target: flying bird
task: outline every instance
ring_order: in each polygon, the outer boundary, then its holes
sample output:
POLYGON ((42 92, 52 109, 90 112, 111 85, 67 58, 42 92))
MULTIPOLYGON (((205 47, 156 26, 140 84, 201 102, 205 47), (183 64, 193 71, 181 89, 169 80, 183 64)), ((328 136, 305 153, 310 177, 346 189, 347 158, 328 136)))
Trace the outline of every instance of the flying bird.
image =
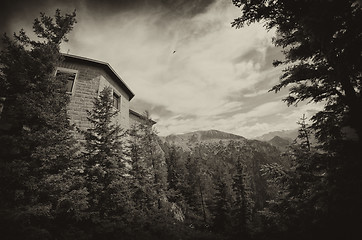
POLYGON ((174 49, 173 54, 177 52, 175 51, 174 49))

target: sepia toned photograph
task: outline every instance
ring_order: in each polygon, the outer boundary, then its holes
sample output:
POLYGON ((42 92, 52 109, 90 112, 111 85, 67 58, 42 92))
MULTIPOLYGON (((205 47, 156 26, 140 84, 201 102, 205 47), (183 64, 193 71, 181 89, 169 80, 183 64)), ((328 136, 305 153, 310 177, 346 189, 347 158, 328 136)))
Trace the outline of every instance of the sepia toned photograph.
POLYGON ((0 7, 0 239, 9 240, 149 240, 272 240, 355 239, 361 236, 362 216, 362 0, 18 0, 3 0, 0 7))

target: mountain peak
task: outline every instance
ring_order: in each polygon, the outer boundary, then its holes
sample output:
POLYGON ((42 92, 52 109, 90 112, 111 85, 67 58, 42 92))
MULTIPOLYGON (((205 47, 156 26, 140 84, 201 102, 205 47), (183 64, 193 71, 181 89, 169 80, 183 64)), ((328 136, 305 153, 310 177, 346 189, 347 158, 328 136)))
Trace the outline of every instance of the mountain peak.
POLYGON ((180 134, 173 134, 166 137, 164 139, 166 142, 181 146, 185 149, 192 145, 196 143, 203 142, 211 143, 216 142, 222 141, 241 140, 246 140, 244 137, 237 135, 216 130, 212 129, 214 130, 204 130, 196 131, 188 133, 180 134))
POLYGON ((278 136, 278 137, 292 141, 297 137, 298 133, 298 129, 293 129, 291 130, 287 130, 275 131, 267 133, 258 137, 255 137, 256 140, 265 141, 269 141, 273 139, 274 137, 278 136))
POLYGON ((222 140, 241 139, 245 139, 244 137, 237 135, 220 131, 218 130, 200 130, 202 131, 198 131, 182 134, 181 136, 189 137, 193 138, 197 138, 199 141, 215 139, 216 140, 222 140))

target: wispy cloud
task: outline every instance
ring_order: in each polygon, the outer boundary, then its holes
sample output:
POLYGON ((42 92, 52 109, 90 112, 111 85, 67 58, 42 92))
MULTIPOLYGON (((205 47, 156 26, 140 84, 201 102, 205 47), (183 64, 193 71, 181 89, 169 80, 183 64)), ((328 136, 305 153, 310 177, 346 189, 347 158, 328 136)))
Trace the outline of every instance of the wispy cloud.
MULTIPOLYGON (((267 92, 278 80, 280 69, 272 68, 272 59, 281 57, 280 50, 273 47, 271 39, 275 32, 268 32, 259 24, 236 30, 230 26, 231 21, 239 15, 238 9, 224 1, 217 1, 205 8, 205 11, 188 18, 172 17, 162 9, 154 9, 143 12, 138 10, 124 12, 99 22, 88 15, 81 21, 87 22, 74 33, 74 38, 80 42, 74 47, 70 42, 71 51, 81 55, 87 52, 88 56, 108 61, 125 80, 136 94, 135 103, 146 103, 142 107, 151 111, 151 116, 158 122, 157 127, 161 135, 185 132, 202 129, 217 129, 250 136, 272 130, 277 127, 286 127, 285 123, 278 125, 275 120, 280 112, 287 114, 288 108, 280 101, 267 92), (101 47, 105 42, 108 48, 101 47), (231 99, 233 95, 239 96, 231 99)), ((135 104, 138 111, 143 111, 141 104, 135 104)))
MULTIPOLYGON (((186 132, 197 130, 217 129, 251 137, 270 131, 294 128, 301 111, 308 111, 308 106, 300 108, 289 108, 281 101, 283 90, 279 96, 267 91, 278 82, 282 69, 272 67, 272 60, 282 58, 281 50, 274 47, 271 41, 275 31, 267 32, 260 23, 240 29, 231 28, 231 22, 240 15, 239 9, 232 5, 231 1, 217 0, 203 1, 205 0, 189 1, 184 0, 172 1, 159 0, 150 5, 148 1, 138 0, 133 4, 129 1, 105 1, 79 1, 66 1, 62 4, 66 9, 77 8, 78 22, 69 37, 70 42, 62 46, 62 51, 108 62, 127 83, 136 94, 131 104, 139 113, 149 109, 152 117, 158 122, 156 126, 161 135, 186 132)), ((62 6, 49 4, 53 1, 49 0, 42 5, 48 10, 62 6)))

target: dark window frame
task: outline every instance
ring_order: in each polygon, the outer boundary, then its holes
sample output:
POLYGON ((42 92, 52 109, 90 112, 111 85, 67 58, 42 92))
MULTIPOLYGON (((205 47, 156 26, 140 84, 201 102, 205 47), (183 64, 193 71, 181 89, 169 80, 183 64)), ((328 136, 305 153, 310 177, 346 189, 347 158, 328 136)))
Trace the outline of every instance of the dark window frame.
POLYGON ((121 101, 121 97, 119 93, 118 95, 115 91, 113 91, 112 98, 112 104, 115 109, 120 110, 121 101))
POLYGON ((75 93, 74 92, 75 87, 78 74, 78 71, 73 69, 61 68, 57 68, 55 72, 55 75, 56 79, 59 75, 60 74, 66 74, 68 75, 67 79, 66 88, 67 86, 66 93, 71 94, 75 93), (71 83, 71 84, 68 83, 72 82, 71 83))

